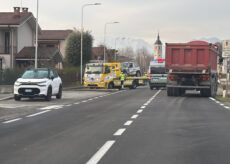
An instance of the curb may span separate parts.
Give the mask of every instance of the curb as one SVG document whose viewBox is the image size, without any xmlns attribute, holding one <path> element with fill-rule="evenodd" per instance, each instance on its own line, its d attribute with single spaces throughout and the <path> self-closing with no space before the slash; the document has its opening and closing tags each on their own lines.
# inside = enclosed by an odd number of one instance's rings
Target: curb
<svg viewBox="0 0 230 164">
<path fill-rule="evenodd" d="M 7 97 L 0 99 L 0 101 L 9 100 L 15 98 L 12 96 L 8 97 Z"/>
</svg>

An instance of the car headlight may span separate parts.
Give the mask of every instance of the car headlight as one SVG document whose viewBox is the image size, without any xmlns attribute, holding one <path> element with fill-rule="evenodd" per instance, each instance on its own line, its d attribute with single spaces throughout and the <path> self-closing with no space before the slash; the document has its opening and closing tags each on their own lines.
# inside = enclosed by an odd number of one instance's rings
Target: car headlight
<svg viewBox="0 0 230 164">
<path fill-rule="evenodd" d="M 17 81 L 13 84 L 16 86 L 20 86 L 21 84 L 21 83 Z"/>
<path fill-rule="evenodd" d="M 46 81 L 41 81 L 43 82 L 40 82 L 36 85 L 43 87 L 47 86 L 46 85 Z"/>
</svg>

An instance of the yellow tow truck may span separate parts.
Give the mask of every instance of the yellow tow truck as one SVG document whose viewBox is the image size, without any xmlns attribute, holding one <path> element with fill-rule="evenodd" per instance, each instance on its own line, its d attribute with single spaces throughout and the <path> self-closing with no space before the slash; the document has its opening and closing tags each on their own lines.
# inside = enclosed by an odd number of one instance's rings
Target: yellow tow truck
<svg viewBox="0 0 230 164">
<path fill-rule="evenodd" d="M 84 77 L 84 87 L 93 88 L 104 88 L 111 89 L 116 88 L 121 89 L 121 82 L 120 78 L 121 68 L 121 64 L 119 63 L 90 63 L 86 65 Z M 143 76 L 141 77 L 126 77 L 124 83 L 124 87 L 129 87 L 130 89 L 134 89 L 137 87 L 142 85 L 146 85 L 148 80 L 149 80 L 149 77 Z"/>
</svg>

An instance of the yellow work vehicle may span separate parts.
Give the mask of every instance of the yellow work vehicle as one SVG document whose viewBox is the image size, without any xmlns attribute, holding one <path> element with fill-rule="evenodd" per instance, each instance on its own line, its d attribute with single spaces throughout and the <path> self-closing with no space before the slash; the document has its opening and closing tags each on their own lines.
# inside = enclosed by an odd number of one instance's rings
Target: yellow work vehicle
<svg viewBox="0 0 230 164">
<path fill-rule="evenodd" d="M 109 89 L 116 88 L 120 89 L 121 87 L 120 72 L 121 74 L 121 67 L 120 63 L 90 63 L 86 65 L 84 77 L 84 87 L 95 88 L 107 88 Z M 146 85 L 149 78 L 147 77 L 126 77 L 124 83 L 124 87 L 129 87 L 130 89 L 134 89 L 138 86 L 142 85 Z"/>
</svg>

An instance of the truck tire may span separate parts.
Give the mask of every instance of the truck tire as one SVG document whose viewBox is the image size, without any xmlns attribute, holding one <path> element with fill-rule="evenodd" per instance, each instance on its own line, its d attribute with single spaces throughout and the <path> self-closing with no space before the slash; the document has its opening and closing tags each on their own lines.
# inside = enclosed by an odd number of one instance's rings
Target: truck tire
<svg viewBox="0 0 230 164">
<path fill-rule="evenodd" d="M 168 96 L 172 96 L 172 89 L 171 88 L 167 88 L 167 94 Z"/>
<path fill-rule="evenodd" d="M 113 89 L 114 87 L 114 85 L 111 81 L 108 85 L 108 89 Z"/>
</svg>

